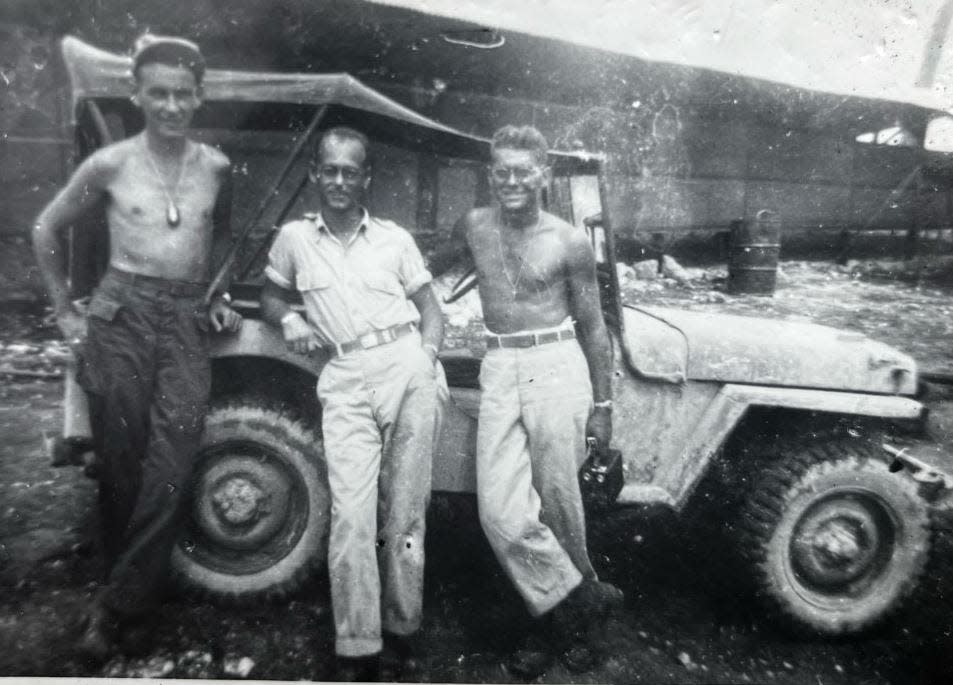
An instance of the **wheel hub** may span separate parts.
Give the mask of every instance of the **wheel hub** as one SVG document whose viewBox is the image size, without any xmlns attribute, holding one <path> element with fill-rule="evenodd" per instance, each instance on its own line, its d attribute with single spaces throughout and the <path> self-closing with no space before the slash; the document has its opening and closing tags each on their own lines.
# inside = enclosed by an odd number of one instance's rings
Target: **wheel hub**
<svg viewBox="0 0 953 685">
<path fill-rule="evenodd" d="M 199 476 L 194 503 L 193 517 L 199 532 L 217 545 L 235 551 L 260 549 L 274 539 L 284 527 L 290 511 L 290 496 L 293 486 L 293 475 L 279 462 L 264 455 L 253 455 L 237 453 L 223 453 Z"/>
<path fill-rule="evenodd" d="M 892 551 L 893 539 L 888 519 L 873 498 L 845 493 L 835 493 L 812 504 L 804 513 L 795 528 L 791 544 L 792 565 L 804 583 L 815 590 L 827 593 L 847 593 L 854 582 L 876 575 Z"/>
<path fill-rule="evenodd" d="M 847 521 L 837 520 L 825 523 L 816 533 L 813 540 L 814 552 L 824 561 L 825 565 L 842 568 L 857 560 L 862 552 L 859 536 L 859 531 Z"/>
<path fill-rule="evenodd" d="M 270 512 L 269 504 L 270 498 L 264 491 L 248 478 L 239 476 L 225 479 L 215 490 L 211 497 L 216 513 L 224 524 L 237 525 L 252 523 Z"/>
</svg>

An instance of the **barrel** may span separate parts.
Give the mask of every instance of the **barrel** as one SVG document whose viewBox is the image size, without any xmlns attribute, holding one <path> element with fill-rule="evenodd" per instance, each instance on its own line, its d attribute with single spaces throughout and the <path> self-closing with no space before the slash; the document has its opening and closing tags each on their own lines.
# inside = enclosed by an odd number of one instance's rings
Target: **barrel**
<svg viewBox="0 0 953 685">
<path fill-rule="evenodd" d="M 732 293 L 773 294 L 776 286 L 778 264 L 780 251 L 781 221 L 778 213 L 770 210 L 762 210 L 757 213 L 754 221 L 740 220 L 732 223 L 731 248 L 729 258 L 727 290 Z"/>
</svg>

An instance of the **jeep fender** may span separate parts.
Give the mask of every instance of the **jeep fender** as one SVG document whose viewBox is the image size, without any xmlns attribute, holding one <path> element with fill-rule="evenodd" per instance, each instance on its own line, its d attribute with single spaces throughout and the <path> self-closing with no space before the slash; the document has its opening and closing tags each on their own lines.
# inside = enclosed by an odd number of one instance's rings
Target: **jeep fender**
<svg viewBox="0 0 953 685">
<path fill-rule="evenodd" d="M 237 334 L 213 335 L 211 343 L 211 355 L 213 359 L 229 357 L 262 357 L 282 361 L 317 377 L 330 357 L 326 352 L 319 350 L 306 355 L 302 355 L 291 352 L 287 347 L 278 329 L 260 320 L 246 318 Z"/>
<path fill-rule="evenodd" d="M 681 511 L 708 468 L 714 456 L 749 407 L 772 407 L 899 420 L 908 420 L 921 418 L 925 409 L 921 403 L 907 397 L 793 388 L 766 387 L 691 381 L 679 385 L 641 382 L 626 373 L 617 373 L 614 385 L 617 413 L 615 442 L 625 446 L 626 483 L 616 501 L 620 504 L 662 504 Z"/>
</svg>

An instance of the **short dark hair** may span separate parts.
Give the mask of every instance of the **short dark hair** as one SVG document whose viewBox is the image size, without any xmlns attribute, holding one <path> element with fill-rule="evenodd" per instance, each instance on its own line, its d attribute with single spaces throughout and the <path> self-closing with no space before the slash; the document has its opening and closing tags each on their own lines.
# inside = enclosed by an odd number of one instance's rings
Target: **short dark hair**
<svg viewBox="0 0 953 685">
<path fill-rule="evenodd" d="M 144 34 L 135 43 L 133 54 L 133 75 L 138 81 L 141 68 L 147 64 L 156 63 L 187 68 L 192 72 L 197 85 L 202 85 L 206 68 L 205 60 L 197 44 L 191 41 L 181 38 L 169 36 L 159 36 L 151 34 Z"/>
<path fill-rule="evenodd" d="M 528 150 L 534 153 L 540 165 L 547 166 L 549 146 L 545 136 L 535 127 L 529 125 L 523 126 L 507 125 L 500 128 L 494 133 L 491 143 L 491 154 L 500 149 Z"/>
<path fill-rule="evenodd" d="M 353 128 L 346 126 L 334 126 L 323 133 L 313 148 L 312 157 L 312 163 L 316 164 L 320 162 L 322 151 L 326 140 L 333 138 L 344 140 L 352 140 L 361 144 L 365 152 L 364 165 L 365 170 L 370 170 L 372 166 L 372 152 L 369 138 L 363 133 Z"/>
</svg>

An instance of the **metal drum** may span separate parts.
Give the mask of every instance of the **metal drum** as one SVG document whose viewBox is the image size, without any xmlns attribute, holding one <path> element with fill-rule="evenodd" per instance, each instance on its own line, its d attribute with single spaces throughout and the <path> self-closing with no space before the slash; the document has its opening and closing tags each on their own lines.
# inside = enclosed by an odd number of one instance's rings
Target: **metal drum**
<svg viewBox="0 0 953 685">
<path fill-rule="evenodd" d="M 769 210 L 760 210 L 753 222 L 743 220 L 734 222 L 732 226 L 731 247 L 729 258 L 727 290 L 732 293 L 773 294 L 775 290 L 780 249 L 781 223 L 779 213 Z"/>
</svg>

